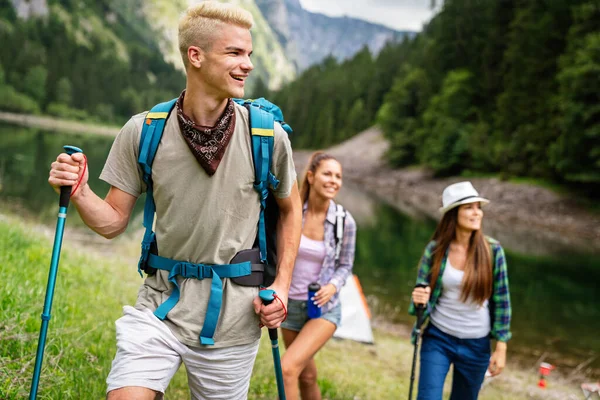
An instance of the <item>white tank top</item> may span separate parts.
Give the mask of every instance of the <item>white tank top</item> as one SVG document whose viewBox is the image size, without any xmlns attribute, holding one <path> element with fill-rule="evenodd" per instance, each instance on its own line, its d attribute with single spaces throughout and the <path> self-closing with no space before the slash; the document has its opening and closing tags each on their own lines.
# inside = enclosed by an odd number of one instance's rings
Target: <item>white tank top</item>
<svg viewBox="0 0 600 400">
<path fill-rule="evenodd" d="M 448 258 L 442 278 L 442 292 L 430 316 L 432 323 L 440 330 L 450 335 L 463 339 L 473 339 L 487 336 L 491 330 L 488 299 L 481 305 L 469 300 L 465 303 L 461 301 L 462 282 L 464 275 L 464 271 L 458 270 L 452 266 Z"/>
</svg>

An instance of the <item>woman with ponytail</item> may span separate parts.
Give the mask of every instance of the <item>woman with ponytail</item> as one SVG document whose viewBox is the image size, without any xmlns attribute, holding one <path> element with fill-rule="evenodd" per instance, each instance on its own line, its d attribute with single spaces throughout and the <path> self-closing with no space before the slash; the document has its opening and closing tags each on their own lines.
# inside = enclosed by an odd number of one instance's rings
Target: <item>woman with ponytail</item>
<svg viewBox="0 0 600 400">
<path fill-rule="evenodd" d="M 506 262 L 503 250 L 498 241 L 485 236 L 482 231 L 483 205 L 490 202 L 480 196 L 470 182 L 459 182 L 449 186 L 443 191 L 441 212 L 443 216 L 426 248 L 420 263 L 417 280 L 417 286 L 413 291 L 409 312 L 415 315 L 415 305 L 425 306 L 424 318 L 429 317 L 430 321 L 423 334 L 418 392 L 418 400 L 441 400 L 445 378 L 452 363 L 453 367 L 452 399 L 468 400 L 477 398 L 487 369 L 492 376 L 498 375 L 505 367 L 507 343 L 511 336 L 510 329 L 511 311 Z M 495 351 L 491 352 L 491 338 L 496 340 Z"/>
<path fill-rule="evenodd" d="M 342 185 L 342 166 L 332 155 L 317 151 L 310 157 L 300 188 L 300 194 L 303 204 L 303 222 L 301 240 L 294 268 L 288 299 L 288 317 L 281 325 L 282 334 L 286 349 L 282 361 L 286 398 L 290 400 L 298 399 L 298 390 L 302 399 L 319 400 L 321 395 L 317 382 L 317 370 L 314 357 L 317 352 L 333 335 L 341 319 L 341 306 L 338 295 L 347 278 L 351 275 L 354 260 L 356 227 L 355 221 L 347 210 L 343 219 L 344 233 L 339 254 L 336 255 L 336 237 L 334 229 L 337 220 L 337 207 L 334 199 Z M 309 292 L 308 288 L 311 283 L 318 283 L 320 289 L 309 299 Z"/>
</svg>

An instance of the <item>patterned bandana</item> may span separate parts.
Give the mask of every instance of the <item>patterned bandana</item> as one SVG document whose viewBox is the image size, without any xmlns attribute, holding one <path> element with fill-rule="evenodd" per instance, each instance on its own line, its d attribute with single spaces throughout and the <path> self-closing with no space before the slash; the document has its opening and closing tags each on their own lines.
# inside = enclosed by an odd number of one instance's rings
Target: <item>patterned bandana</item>
<svg viewBox="0 0 600 400">
<path fill-rule="evenodd" d="M 178 120 L 182 134 L 194 156 L 209 176 L 214 175 L 233 134 L 236 120 L 233 101 L 229 99 L 225 110 L 213 127 L 208 127 L 197 125 L 191 118 L 184 114 L 183 109 L 185 90 L 181 93 L 176 105 Z"/>
</svg>

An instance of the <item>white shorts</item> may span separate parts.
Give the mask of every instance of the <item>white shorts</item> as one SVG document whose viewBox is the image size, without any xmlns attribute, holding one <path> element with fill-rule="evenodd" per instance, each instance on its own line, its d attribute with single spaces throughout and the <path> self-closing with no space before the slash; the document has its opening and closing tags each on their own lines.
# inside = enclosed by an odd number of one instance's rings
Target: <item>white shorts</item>
<svg viewBox="0 0 600 400">
<path fill-rule="evenodd" d="M 148 309 L 140 310 L 126 305 L 123 309 L 124 315 L 116 321 L 117 352 L 107 379 L 107 392 L 127 386 L 138 386 L 164 393 L 170 381 L 182 363 L 186 366 L 188 381 L 192 399 L 247 399 L 251 373 L 258 349 L 259 340 L 249 344 L 220 348 L 191 348 L 179 342 L 166 325 L 162 322 Z"/>
</svg>

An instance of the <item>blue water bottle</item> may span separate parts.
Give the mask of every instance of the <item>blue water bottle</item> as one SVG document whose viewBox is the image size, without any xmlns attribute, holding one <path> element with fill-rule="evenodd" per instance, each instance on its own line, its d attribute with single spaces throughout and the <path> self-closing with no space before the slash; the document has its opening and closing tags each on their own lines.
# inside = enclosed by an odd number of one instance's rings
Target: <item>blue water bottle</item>
<svg viewBox="0 0 600 400">
<path fill-rule="evenodd" d="M 312 299 L 321 288 L 320 284 L 316 282 L 312 282 L 308 287 L 308 294 L 307 311 L 308 319 L 312 319 L 321 317 L 321 308 L 316 305 Z"/>
</svg>

